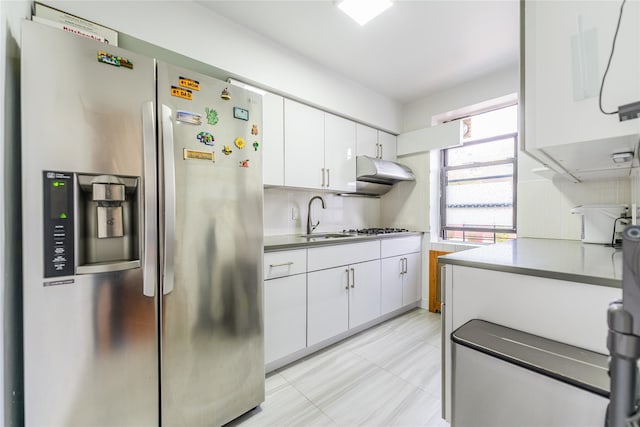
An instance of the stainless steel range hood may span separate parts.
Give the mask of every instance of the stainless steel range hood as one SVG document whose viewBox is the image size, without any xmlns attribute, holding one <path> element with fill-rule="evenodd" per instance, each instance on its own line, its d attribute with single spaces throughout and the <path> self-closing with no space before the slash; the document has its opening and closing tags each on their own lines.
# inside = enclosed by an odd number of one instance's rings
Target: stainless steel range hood
<svg viewBox="0 0 640 427">
<path fill-rule="evenodd" d="M 386 193 L 397 183 L 401 181 L 415 181 L 415 177 L 412 171 L 407 167 L 395 162 L 374 158 L 367 156 L 356 156 L 356 194 L 376 196 L 382 195 Z"/>
</svg>

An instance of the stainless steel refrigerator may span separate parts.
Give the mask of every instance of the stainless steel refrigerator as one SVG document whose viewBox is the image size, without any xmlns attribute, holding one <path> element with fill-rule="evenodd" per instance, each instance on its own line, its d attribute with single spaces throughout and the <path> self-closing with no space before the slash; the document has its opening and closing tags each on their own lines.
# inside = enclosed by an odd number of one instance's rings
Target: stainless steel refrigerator
<svg viewBox="0 0 640 427">
<path fill-rule="evenodd" d="M 221 425 L 264 401 L 264 375 L 262 301 L 262 233 L 261 96 L 203 75 L 32 22 L 23 23 L 21 84 L 22 114 L 23 308 L 25 425 L 137 425 Z"/>
</svg>

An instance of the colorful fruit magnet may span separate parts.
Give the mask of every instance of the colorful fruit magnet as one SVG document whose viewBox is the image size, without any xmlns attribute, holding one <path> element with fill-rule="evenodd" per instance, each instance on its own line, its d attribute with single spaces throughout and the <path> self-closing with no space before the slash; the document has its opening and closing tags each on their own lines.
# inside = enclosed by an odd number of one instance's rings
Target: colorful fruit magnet
<svg viewBox="0 0 640 427">
<path fill-rule="evenodd" d="M 206 107 L 205 110 L 207 116 L 207 120 L 209 125 L 213 125 L 217 124 L 219 120 L 217 111 L 213 109 L 208 109 L 210 108 Z"/>
<path fill-rule="evenodd" d="M 196 138 L 203 144 L 213 146 L 214 144 L 215 139 L 213 135 L 211 133 L 207 132 L 201 132 L 197 134 Z"/>
<path fill-rule="evenodd" d="M 251 134 L 254 135 L 258 135 L 259 133 L 258 128 L 259 127 L 255 124 L 252 125 Z"/>
<path fill-rule="evenodd" d="M 190 124 L 196 125 L 200 125 L 202 124 L 201 120 L 202 116 L 199 114 L 194 113 L 186 111 L 178 110 L 176 113 L 176 121 L 178 121 Z"/>
<path fill-rule="evenodd" d="M 133 69 L 133 64 L 130 60 L 108 53 L 104 51 L 97 51 L 97 60 L 100 62 L 119 67 L 125 67 L 123 68 Z"/>
<path fill-rule="evenodd" d="M 249 159 L 244 160 L 240 161 L 240 167 L 244 168 L 248 168 L 249 166 Z"/>
<path fill-rule="evenodd" d="M 224 145 L 222 152 L 226 155 L 228 155 L 232 153 L 232 149 L 231 151 L 230 146 L 226 145 L 225 147 Z"/>
<path fill-rule="evenodd" d="M 254 151 L 258 151 L 259 145 L 258 141 L 254 141 L 252 145 L 254 149 Z"/>
<path fill-rule="evenodd" d="M 239 148 L 239 149 L 243 149 L 245 146 L 245 140 L 241 137 L 237 137 L 234 142 L 235 146 Z"/>
<path fill-rule="evenodd" d="M 227 87 L 222 91 L 221 96 L 221 98 L 225 100 L 230 100 L 231 98 L 230 94 Z"/>
</svg>

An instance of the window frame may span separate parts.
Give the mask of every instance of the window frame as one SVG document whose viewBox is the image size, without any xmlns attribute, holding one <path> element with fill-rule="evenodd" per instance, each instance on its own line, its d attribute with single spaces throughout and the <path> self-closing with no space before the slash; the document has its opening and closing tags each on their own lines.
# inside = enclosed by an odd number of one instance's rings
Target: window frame
<svg viewBox="0 0 640 427">
<path fill-rule="evenodd" d="M 451 241 L 446 238 L 446 231 L 462 231 L 464 236 L 464 231 L 493 233 L 494 244 L 496 241 L 496 235 L 502 233 L 513 234 L 517 234 L 517 181 L 518 171 L 517 167 L 518 163 L 518 133 L 517 131 L 481 139 L 468 141 L 459 146 L 449 147 L 453 149 L 465 146 L 471 146 L 501 140 L 513 138 L 513 157 L 509 159 L 488 161 L 484 162 L 475 162 L 467 165 L 447 166 L 447 161 L 448 149 L 442 149 L 440 159 L 440 238 L 444 241 Z M 446 207 L 447 172 L 453 170 L 460 170 L 488 166 L 511 164 L 513 169 L 512 182 L 512 228 L 480 227 L 446 226 Z M 463 236 L 462 243 L 467 242 Z"/>
</svg>

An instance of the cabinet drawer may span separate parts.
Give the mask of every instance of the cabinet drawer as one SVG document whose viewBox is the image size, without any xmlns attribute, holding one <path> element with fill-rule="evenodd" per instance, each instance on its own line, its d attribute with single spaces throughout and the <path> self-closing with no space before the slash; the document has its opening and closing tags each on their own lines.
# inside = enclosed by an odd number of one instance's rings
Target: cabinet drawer
<svg viewBox="0 0 640 427">
<path fill-rule="evenodd" d="M 407 237 L 383 239 L 381 241 L 381 258 L 385 258 L 399 255 L 421 251 L 421 236 L 407 236 Z"/>
<path fill-rule="evenodd" d="M 287 251 L 269 252 L 264 254 L 264 279 L 266 280 L 274 278 L 298 274 L 306 272 L 306 265 L 307 249 L 298 249 L 296 250 Z"/>
<path fill-rule="evenodd" d="M 308 271 L 313 271 L 362 262 L 380 258 L 380 241 L 376 240 L 367 242 L 318 247 L 308 249 Z"/>
</svg>

